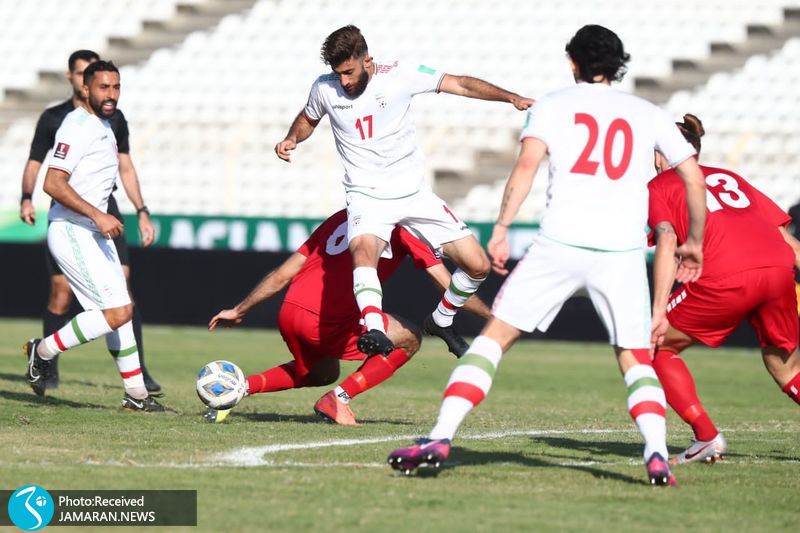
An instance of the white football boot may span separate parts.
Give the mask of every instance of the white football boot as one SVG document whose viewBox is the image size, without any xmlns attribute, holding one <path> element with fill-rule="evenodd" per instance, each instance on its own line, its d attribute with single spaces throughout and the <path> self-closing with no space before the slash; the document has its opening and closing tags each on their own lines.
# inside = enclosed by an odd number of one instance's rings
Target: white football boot
<svg viewBox="0 0 800 533">
<path fill-rule="evenodd" d="M 723 460 L 727 452 L 727 444 L 723 435 L 719 433 L 711 441 L 704 441 L 694 440 L 692 444 L 685 450 L 676 456 L 670 459 L 670 464 L 682 464 L 696 462 L 714 463 L 718 460 Z"/>
</svg>

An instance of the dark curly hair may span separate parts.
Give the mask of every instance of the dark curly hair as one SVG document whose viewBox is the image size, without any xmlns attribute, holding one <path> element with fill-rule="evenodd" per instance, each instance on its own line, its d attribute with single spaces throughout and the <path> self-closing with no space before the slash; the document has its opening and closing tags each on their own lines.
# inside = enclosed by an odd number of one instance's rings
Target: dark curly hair
<svg viewBox="0 0 800 533">
<path fill-rule="evenodd" d="M 612 31 L 602 26 L 596 25 L 585 25 L 576 33 L 566 46 L 565 50 L 577 67 L 580 79 L 585 82 L 592 84 L 595 76 L 601 75 L 609 81 L 620 81 L 628 70 L 625 65 L 630 59 L 630 55 L 624 51 L 623 44 L 617 35 Z"/>
<path fill-rule="evenodd" d="M 351 58 L 361 58 L 368 54 L 368 49 L 366 41 L 361 33 L 360 29 L 353 25 L 349 25 L 338 29 L 328 36 L 322 46 L 321 51 L 321 57 L 324 63 L 335 68 Z"/>
<path fill-rule="evenodd" d="M 701 120 L 695 115 L 687 113 L 683 117 L 684 122 L 676 122 L 676 124 L 686 140 L 692 145 L 698 154 L 701 152 L 701 138 L 705 133 Z"/>
</svg>

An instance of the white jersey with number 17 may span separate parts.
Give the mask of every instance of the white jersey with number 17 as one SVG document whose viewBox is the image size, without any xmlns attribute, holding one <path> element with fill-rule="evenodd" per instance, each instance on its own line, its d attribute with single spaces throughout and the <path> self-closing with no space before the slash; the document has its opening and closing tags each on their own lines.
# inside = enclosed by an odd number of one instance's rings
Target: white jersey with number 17
<svg viewBox="0 0 800 533">
<path fill-rule="evenodd" d="M 665 112 L 649 102 L 601 83 L 579 83 L 571 87 L 553 92 L 540 99 L 530 110 L 520 138 L 535 137 L 546 143 L 549 157 L 549 177 L 547 206 L 541 222 L 541 233 L 548 238 L 570 245 L 601 250 L 618 251 L 637 249 L 645 246 L 648 203 L 648 181 L 654 174 L 654 150 L 660 151 L 673 167 L 694 155 L 695 151 Z"/>
<path fill-rule="evenodd" d="M 320 76 L 312 86 L 308 100 L 303 112 L 311 120 L 316 121 L 329 114 L 337 150 L 345 168 L 344 184 L 347 192 L 356 192 L 377 198 L 398 198 L 418 192 L 424 181 L 424 163 L 422 153 L 415 141 L 415 130 L 410 111 L 411 99 L 415 94 L 438 91 L 444 73 L 413 61 L 397 60 L 388 62 L 374 61 L 374 73 L 364 92 L 360 96 L 353 98 L 347 95 L 335 73 Z"/>
</svg>

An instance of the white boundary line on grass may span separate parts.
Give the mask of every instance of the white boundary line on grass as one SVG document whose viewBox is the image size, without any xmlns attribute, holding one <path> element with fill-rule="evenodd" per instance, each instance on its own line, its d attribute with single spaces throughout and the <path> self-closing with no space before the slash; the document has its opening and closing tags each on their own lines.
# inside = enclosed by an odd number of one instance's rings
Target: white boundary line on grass
<svg viewBox="0 0 800 533">
<path fill-rule="evenodd" d="M 266 457 L 284 451 L 315 449 L 339 446 L 351 446 L 407 440 L 411 440 L 417 437 L 413 435 L 398 435 L 393 436 L 353 439 L 347 439 L 301 443 L 279 444 L 239 448 L 213 456 L 211 463 L 221 466 L 248 467 L 279 466 L 299 466 L 327 467 L 345 466 L 352 467 L 385 467 L 384 463 L 299 463 L 288 461 L 277 462 Z M 458 438 L 464 440 L 492 440 L 517 436 L 534 436 L 576 434 L 592 434 L 633 433 L 637 430 L 599 429 L 576 429 L 574 430 L 513 430 L 463 435 Z M 564 466 L 601 464 L 595 461 L 575 462 L 564 463 Z"/>
</svg>

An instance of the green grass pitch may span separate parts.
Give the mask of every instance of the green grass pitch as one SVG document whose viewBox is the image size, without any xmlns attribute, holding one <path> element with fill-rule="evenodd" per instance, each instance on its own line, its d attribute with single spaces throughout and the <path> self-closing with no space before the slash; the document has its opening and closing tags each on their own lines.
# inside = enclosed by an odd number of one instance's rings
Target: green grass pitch
<svg viewBox="0 0 800 533">
<path fill-rule="evenodd" d="M 43 400 L 35 397 L 22 377 L 25 367 L 20 345 L 42 327 L 35 321 L 5 320 L 0 322 L 0 488 L 11 489 L 33 482 L 47 489 L 196 489 L 198 493 L 198 531 L 261 531 L 607 531 L 636 530 L 789 531 L 797 528 L 797 496 L 800 491 L 800 410 L 771 381 L 754 349 L 691 349 L 686 356 L 710 415 L 725 432 L 731 450 L 728 460 L 717 464 L 676 466 L 677 490 L 646 486 L 640 439 L 625 409 L 625 389 L 607 345 L 524 341 L 505 356 L 489 397 L 466 420 L 445 469 L 435 478 L 396 476 L 384 462 L 389 451 L 425 433 L 434 422 L 443 389 L 454 361 L 439 340 L 427 339 L 417 356 L 391 380 L 353 400 L 353 408 L 363 427 L 338 427 L 318 421 L 311 406 L 328 389 L 307 389 L 248 397 L 222 425 L 205 424 L 194 388 L 196 372 L 206 361 L 229 358 L 251 374 L 289 359 L 279 335 L 272 331 L 232 330 L 209 333 L 201 328 L 145 327 L 148 366 L 167 391 L 163 401 L 181 414 L 133 414 L 118 409 L 122 394 L 120 378 L 102 340 L 64 354 L 61 364 L 61 387 Z M 686 447 L 691 433 L 672 411 L 668 416 L 668 439 L 672 453 Z M 355 363 L 343 363 L 343 376 L 357 367 Z"/>
</svg>

